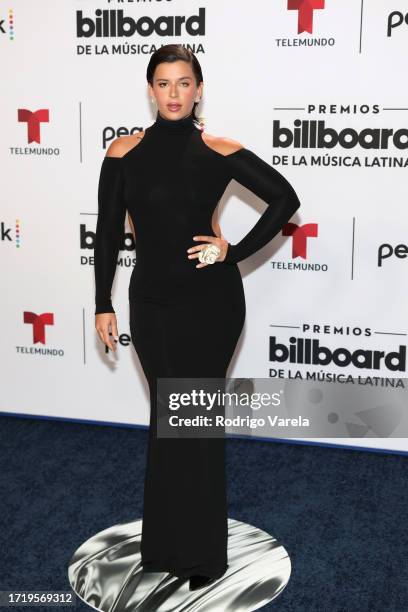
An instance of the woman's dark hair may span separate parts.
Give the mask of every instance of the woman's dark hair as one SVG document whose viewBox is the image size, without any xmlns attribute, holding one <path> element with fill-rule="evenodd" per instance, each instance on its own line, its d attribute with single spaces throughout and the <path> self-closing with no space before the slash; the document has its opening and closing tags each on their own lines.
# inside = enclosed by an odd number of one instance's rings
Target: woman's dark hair
<svg viewBox="0 0 408 612">
<path fill-rule="evenodd" d="M 187 62 L 191 65 L 196 81 L 197 87 L 203 80 L 201 67 L 196 57 L 192 51 L 184 47 L 180 44 L 167 44 L 157 49 L 152 55 L 147 68 L 146 77 L 151 86 L 153 86 L 153 76 L 156 68 L 160 63 L 169 62 L 169 63 L 180 60 Z M 199 120 L 194 113 L 198 102 L 194 102 L 192 113 L 193 118 L 199 123 Z"/>
</svg>

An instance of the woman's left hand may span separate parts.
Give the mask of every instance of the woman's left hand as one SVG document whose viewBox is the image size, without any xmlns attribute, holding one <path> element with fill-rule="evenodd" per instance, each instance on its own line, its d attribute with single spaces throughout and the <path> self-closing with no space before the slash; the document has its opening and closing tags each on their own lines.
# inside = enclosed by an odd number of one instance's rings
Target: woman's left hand
<svg viewBox="0 0 408 612">
<path fill-rule="evenodd" d="M 199 252 L 204 249 L 210 244 L 214 244 L 216 246 L 220 249 L 220 253 L 214 263 L 222 262 L 225 258 L 229 244 L 227 240 L 220 238 L 212 236 L 207 236 L 199 235 L 193 237 L 193 240 L 207 241 L 207 244 L 202 244 L 192 247 L 187 250 L 188 258 L 191 259 L 198 258 Z M 196 266 L 196 268 L 200 268 L 213 264 L 203 263 L 199 262 Z"/>
</svg>

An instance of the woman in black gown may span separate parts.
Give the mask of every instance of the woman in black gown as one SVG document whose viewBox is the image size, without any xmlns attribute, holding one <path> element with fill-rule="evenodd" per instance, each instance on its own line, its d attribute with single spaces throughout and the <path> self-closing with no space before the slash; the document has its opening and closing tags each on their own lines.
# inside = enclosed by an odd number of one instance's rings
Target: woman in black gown
<svg viewBox="0 0 408 612">
<path fill-rule="evenodd" d="M 228 528 L 225 471 L 225 440 L 221 438 L 162 438 L 157 435 L 157 378 L 162 377 L 193 378 L 224 378 L 244 324 L 245 302 L 242 280 L 237 263 L 248 257 L 270 241 L 300 206 L 296 193 L 287 180 L 274 168 L 235 140 L 211 137 L 198 128 L 194 110 L 201 96 L 203 82 L 200 66 L 195 56 L 180 45 L 165 45 L 152 54 L 147 73 L 149 92 L 158 104 L 156 120 L 141 135 L 117 138 L 110 146 L 102 163 L 98 192 L 98 217 L 95 241 L 96 327 L 103 342 L 115 350 L 108 333 L 118 336 L 115 312 L 111 300 L 111 291 L 127 210 L 135 233 L 136 263 L 130 279 L 129 292 L 131 338 L 149 385 L 151 413 L 145 479 L 141 555 L 144 571 L 165 571 L 179 577 L 190 578 L 190 589 L 198 588 L 220 577 L 227 569 L 227 542 Z M 230 244 L 213 230 L 212 217 L 218 203 L 231 179 L 235 179 L 269 204 L 248 234 L 238 244 Z M 211 244 L 219 248 L 215 263 L 199 262 L 199 252 Z M 180 104 L 175 110 L 168 104 Z"/>
</svg>

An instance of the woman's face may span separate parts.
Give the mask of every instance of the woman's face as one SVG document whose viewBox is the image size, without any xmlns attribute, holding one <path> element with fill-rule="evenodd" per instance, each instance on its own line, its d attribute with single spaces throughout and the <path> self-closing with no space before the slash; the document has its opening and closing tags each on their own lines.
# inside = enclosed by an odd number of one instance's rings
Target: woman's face
<svg viewBox="0 0 408 612">
<path fill-rule="evenodd" d="M 153 87 L 148 83 L 150 97 L 155 99 L 160 113 L 163 117 L 171 119 L 179 119 L 184 117 L 192 112 L 194 102 L 201 98 L 202 88 L 202 82 L 197 88 L 195 77 L 190 63 L 182 60 L 178 60 L 173 62 L 162 62 L 156 67 L 153 78 Z"/>
</svg>

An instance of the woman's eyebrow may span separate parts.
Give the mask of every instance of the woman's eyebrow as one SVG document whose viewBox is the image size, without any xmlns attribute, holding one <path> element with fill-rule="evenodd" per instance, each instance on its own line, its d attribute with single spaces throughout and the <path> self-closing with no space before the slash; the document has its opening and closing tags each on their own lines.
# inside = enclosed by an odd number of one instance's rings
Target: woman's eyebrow
<svg viewBox="0 0 408 612">
<path fill-rule="evenodd" d="M 184 76 L 182 78 L 181 76 L 178 80 L 186 79 L 190 79 L 193 77 L 188 76 Z M 161 78 L 156 79 L 159 81 L 164 81 L 162 80 L 166 81 L 170 79 Z"/>
</svg>

